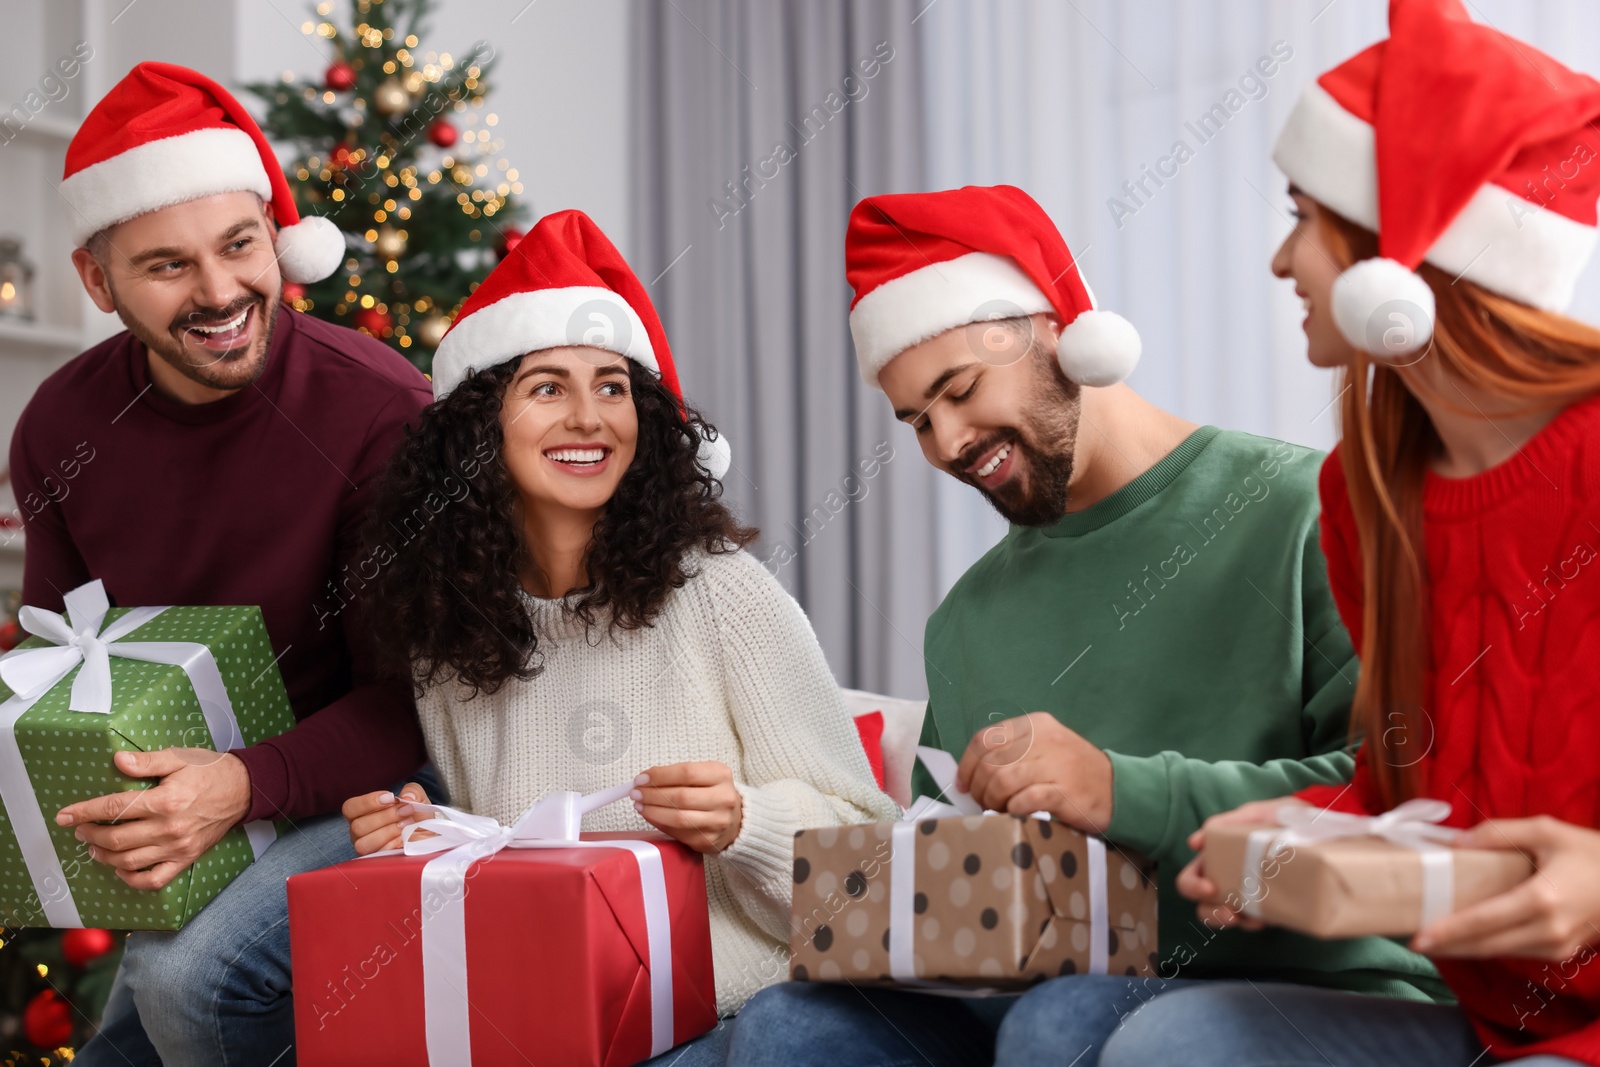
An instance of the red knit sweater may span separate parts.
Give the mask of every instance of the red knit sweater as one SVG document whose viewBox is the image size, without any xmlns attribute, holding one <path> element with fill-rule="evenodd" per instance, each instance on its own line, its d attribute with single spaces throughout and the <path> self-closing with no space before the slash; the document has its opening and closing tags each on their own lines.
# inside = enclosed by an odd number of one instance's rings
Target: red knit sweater
<svg viewBox="0 0 1600 1067">
<path fill-rule="evenodd" d="M 1576 825 L 1600 828 L 1600 396 L 1567 407 L 1511 459 L 1473 478 L 1449 479 L 1428 473 L 1424 486 L 1424 523 L 1431 629 L 1424 693 L 1433 741 L 1420 767 L 1424 795 L 1452 803 L 1451 825 L 1467 827 L 1486 819 L 1549 815 Z M 1496 1056 L 1559 1055 L 1600 1066 L 1600 943 L 1560 965 L 1525 959 L 1435 961 L 1482 1039 Z M 1358 651 L 1362 640 L 1362 574 L 1357 533 L 1337 449 L 1321 468 L 1322 544 L 1337 605 Z M 1299 795 L 1315 804 L 1371 814 L 1383 810 L 1362 757 L 1351 790 L 1317 786 Z"/>
</svg>

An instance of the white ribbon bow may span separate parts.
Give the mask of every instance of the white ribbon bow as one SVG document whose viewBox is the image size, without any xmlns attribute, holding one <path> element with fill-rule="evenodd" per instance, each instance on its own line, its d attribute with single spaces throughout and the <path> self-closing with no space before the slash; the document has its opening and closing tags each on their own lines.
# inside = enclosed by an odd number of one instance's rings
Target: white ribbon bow
<svg viewBox="0 0 1600 1067">
<path fill-rule="evenodd" d="M 1281 805 L 1275 814 L 1280 826 L 1253 831 L 1248 838 L 1244 861 L 1246 890 L 1253 876 L 1257 888 L 1245 895 L 1244 912 L 1260 919 L 1260 905 L 1266 894 L 1262 868 L 1290 846 L 1372 835 L 1417 852 L 1423 867 L 1421 922 L 1422 927 L 1451 912 L 1454 898 L 1453 855 L 1448 846 L 1460 835 L 1458 830 L 1440 825 L 1451 814 L 1451 804 L 1442 800 L 1417 797 L 1377 816 L 1363 816 L 1300 804 Z"/>
<path fill-rule="evenodd" d="M 110 606 L 101 580 L 94 580 L 63 595 L 66 615 L 26 605 L 17 616 L 24 630 L 53 643 L 49 646 L 13 650 L 0 657 L 0 678 L 15 694 L 0 705 L 0 802 L 10 820 L 48 924 L 59 929 L 83 926 L 15 737 L 15 723 L 35 702 L 82 663 L 71 689 L 69 711 L 108 715 L 114 706 L 109 657 L 114 656 L 181 667 L 193 686 L 216 751 L 225 752 L 245 746 L 241 730 L 213 653 L 198 642 L 129 642 L 121 639 L 168 609 L 164 607 L 135 607 L 107 626 L 103 623 Z M 254 856 L 259 858 L 276 837 L 271 821 L 261 820 L 244 825 Z"/>
<path fill-rule="evenodd" d="M 583 815 L 628 796 L 634 785 L 630 782 L 591 794 L 556 790 L 538 801 L 509 828 L 488 817 L 465 812 L 443 805 L 413 803 L 413 810 L 435 812 L 437 817 L 404 827 L 401 846 L 405 855 L 440 854 L 422 868 L 421 897 L 427 902 L 431 890 L 441 905 L 432 911 L 423 909 L 420 940 L 423 954 L 426 1046 L 431 1067 L 471 1064 L 465 917 L 465 877 L 472 864 L 507 848 L 621 848 L 632 853 L 639 867 L 646 924 L 651 990 L 652 1058 L 669 1050 L 674 1044 L 673 974 L 670 917 L 663 864 L 659 848 L 647 841 L 619 839 L 583 841 L 579 839 Z M 416 836 L 423 829 L 435 836 L 424 838 Z M 372 856 L 396 855 L 392 850 Z"/>
</svg>

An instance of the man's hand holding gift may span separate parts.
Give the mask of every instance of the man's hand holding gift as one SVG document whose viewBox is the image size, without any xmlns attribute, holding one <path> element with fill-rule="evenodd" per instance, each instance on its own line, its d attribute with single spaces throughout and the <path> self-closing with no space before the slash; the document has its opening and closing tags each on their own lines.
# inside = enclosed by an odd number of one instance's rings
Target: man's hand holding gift
<svg viewBox="0 0 1600 1067">
<path fill-rule="evenodd" d="M 62 826 L 76 826 L 75 837 L 87 845 L 90 858 L 114 867 L 120 880 L 136 889 L 161 890 L 244 819 L 251 802 L 249 771 L 238 757 L 204 748 L 170 748 L 146 752 L 120 751 L 113 760 L 120 772 L 134 778 L 160 778 L 159 783 L 149 789 L 120 792 L 69 805 L 58 812 L 55 822 Z"/>
<path fill-rule="evenodd" d="M 956 785 L 986 809 L 1020 815 L 1045 811 L 1058 821 L 1086 833 L 1103 835 L 1112 815 L 1112 767 L 1107 754 L 1046 712 L 1040 711 L 998 722 L 975 733 L 958 765 Z"/>
</svg>

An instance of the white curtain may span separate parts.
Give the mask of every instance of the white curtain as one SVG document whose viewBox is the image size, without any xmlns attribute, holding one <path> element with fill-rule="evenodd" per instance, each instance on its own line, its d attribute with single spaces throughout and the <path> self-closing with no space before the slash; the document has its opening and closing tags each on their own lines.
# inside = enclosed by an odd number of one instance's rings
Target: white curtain
<svg viewBox="0 0 1600 1067">
<path fill-rule="evenodd" d="M 1025 188 L 1053 215 L 1102 306 L 1126 315 L 1141 330 L 1145 356 L 1129 383 L 1156 404 L 1190 419 L 1327 448 L 1334 442 L 1333 377 L 1305 363 L 1299 300 L 1267 269 L 1270 255 L 1289 227 L 1285 180 L 1269 160 L 1273 142 L 1302 87 L 1322 71 L 1387 35 L 1387 3 L 1362 0 L 932 0 L 916 21 L 922 47 L 929 187 L 1008 183 Z M 1600 5 L 1588 0 L 1468 0 L 1469 13 L 1581 70 L 1600 76 Z M 937 561 L 942 593 L 1005 529 L 971 489 L 944 477 L 936 490 L 941 535 Z M 1574 315 L 1600 322 L 1600 271 L 1592 265 L 1579 288 Z M 1204 126 L 1199 120 L 1220 105 L 1224 111 Z"/>
</svg>

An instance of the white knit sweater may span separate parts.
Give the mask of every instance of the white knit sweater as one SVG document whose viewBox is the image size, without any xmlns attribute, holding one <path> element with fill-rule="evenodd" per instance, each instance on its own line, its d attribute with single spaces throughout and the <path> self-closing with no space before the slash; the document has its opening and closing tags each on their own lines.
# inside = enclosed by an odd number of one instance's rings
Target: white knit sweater
<svg viewBox="0 0 1600 1067">
<path fill-rule="evenodd" d="M 729 766 L 743 801 L 742 827 L 734 843 L 705 862 L 718 1011 L 729 1016 L 759 989 L 787 977 L 793 833 L 801 828 L 897 818 L 897 805 L 878 789 L 840 694 L 803 610 L 753 555 L 741 551 L 724 554 L 695 553 L 684 566 L 699 573 L 671 595 L 651 627 L 608 635 L 603 625 L 590 633 L 556 601 L 523 594 L 536 628 L 543 672 L 529 681 L 511 681 L 494 694 L 474 697 L 453 681 L 426 689 L 417 704 L 432 759 L 454 806 L 510 824 L 546 792 L 559 788 L 590 792 L 630 780 L 648 767 L 687 761 L 719 761 Z M 625 800 L 590 814 L 582 824 L 585 831 L 649 830 L 649 825 Z"/>
</svg>

